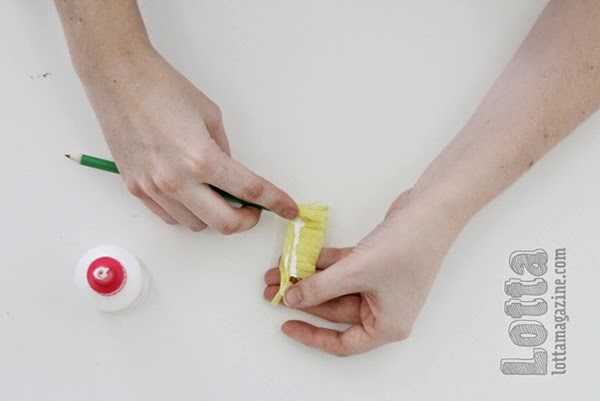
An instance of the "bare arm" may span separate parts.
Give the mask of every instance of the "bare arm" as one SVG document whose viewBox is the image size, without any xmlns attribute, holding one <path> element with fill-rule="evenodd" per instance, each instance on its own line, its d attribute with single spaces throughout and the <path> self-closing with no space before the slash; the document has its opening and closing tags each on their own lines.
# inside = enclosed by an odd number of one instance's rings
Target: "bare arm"
<svg viewBox="0 0 600 401">
<path fill-rule="evenodd" d="M 351 326 L 343 332 L 317 327 L 301 321 L 287 321 L 282 329 L 289 336 L 303 343 L 337 355 L 348 355 L 363 352 L 389 342 L 405 339 L 410 333 L 443 259 L 462 228 L 475 213 L 508 186 L 600 106 L 600 2 L 595 0 L 568 1 L 552 0 L 544 11 L 516 54 L 465 126 L 430 165 L 412 189 L 400 195 L 391 207 L 384 221 L 353 248 L 323 250 L 317 266 L 319 273 L 298 283 L 286 293 L 285 302 L 289 305 L 336 322 L 346 323 Z M 275 268 L 265 274 L 266 285 L 265 298 L 271 299 L 278 289 L 279 275 Z"/>
<path fill-rule="evenodd" d="M 467 219 L 515 180 L 600 106 L 600 2 L 592 0 L 570 2 L 555 0 L 550 2 L 510 63 L 487 94 L 480 105 L 466 125 L 424 173 L 413 190 L 412 197 L 430 202 L 444 202 L 456 216 Z"/>
<path fill-rule="evenodd" d="M 56 5 L 66 36 L 74 66 L 80 75 L 92 74 L 103 70 L 106 64 L 114 64 L 122 58 L 133 57 L 151 47 L 142 18 L 135 0 L 107 0 L 103 1 L 91 0 L 55 0 Z"/>
</svg>

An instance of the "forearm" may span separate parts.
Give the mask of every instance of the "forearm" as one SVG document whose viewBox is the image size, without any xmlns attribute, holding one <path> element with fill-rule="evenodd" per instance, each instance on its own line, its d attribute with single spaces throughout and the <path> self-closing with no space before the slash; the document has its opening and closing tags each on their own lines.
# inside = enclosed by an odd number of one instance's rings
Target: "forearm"
<svg viewBox="0 0 600 401">
<path fill-rule="evenodd" d="M 54 0 L 66 35 L 74 67 L 80 76 L 91 74 L 95 71 L 115 63 L 124 58 L 134 57 L 137 51 L 150 45 L 146 31 L 137 4 L 136 0 Z"/>
<path fill-rule="evenodd" d="M 544 11 L 512 60 L 493 86 L 467 124 L 426 170 L 413 188 L 410 198 L 444 208 L 460 221 L 465 222 L 478 210 L 513 182 L 550 149 L 567 135 L 600 106 L 600 13 L 600 2 L 593 0 L 571 2 L 552 0 Z"/>
</svg>

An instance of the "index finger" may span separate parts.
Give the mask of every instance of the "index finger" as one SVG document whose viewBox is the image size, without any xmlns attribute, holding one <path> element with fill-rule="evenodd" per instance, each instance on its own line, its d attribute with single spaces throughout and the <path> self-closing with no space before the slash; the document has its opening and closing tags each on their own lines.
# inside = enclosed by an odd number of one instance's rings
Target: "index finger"
<svg viewBox="0 0 600 401">
<path fill-rule="evenodd" d="M 239 198 L 265 207 L 282 217 L 288 219 L 294 219 L 298 214 L 298 207 L 296 203 L 288 194 L 264 178 L 254 173 L 236 161 L 226 156 L 224 161 L 220 163 L 216 163 L 217 166 L 211 174 L 204 178 L 208 183 Z"/>
<path fill-rule="evenodd" d="M 356 324 L 351 326 L 345 331 L 340 331 L 318 327 L 302 321 L 293 320 L 285 323 L 282 327 L 282 331 L 288 336 L 308 346 L 313 347 L 337 356 L 349 356 L 365 352 L 375 348 L 382 343 L 368 333 L 362 324 Z"/>
</svg>

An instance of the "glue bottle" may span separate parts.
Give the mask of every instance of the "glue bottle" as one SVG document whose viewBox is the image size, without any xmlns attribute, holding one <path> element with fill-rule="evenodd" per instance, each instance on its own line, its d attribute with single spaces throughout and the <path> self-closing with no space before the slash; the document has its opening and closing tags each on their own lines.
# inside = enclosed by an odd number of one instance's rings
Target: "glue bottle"
<svg viewBox="0 0 600 401">
<path fill-rule="evenodd" d="M 94 306 L 98 309 L 105 312 L 117 312 L 125 310 L 140 302 L 147 289 L 149 280 L 145 270 L 136 257 L 123 248 L 113 245 L 101 245 L 90 250 L 82 256 L 78 263 L 75 273 L 75 279 L 76 285 L 81 293 Z"/>
</svg>

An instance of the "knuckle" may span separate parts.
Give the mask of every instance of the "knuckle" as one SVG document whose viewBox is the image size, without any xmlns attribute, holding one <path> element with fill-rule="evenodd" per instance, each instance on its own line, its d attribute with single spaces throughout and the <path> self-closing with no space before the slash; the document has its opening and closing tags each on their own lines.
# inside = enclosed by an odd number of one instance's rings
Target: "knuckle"
<svg viewBox="0 0 600 401">
<path fill-rule="evenodd" d="M 265 186 L 263 182 L 258 181 L 252 183 L 248 185 L 244 192 L 244 196 L 246 200 L 253 201 L 255 201 L 259 199 L 263 194 L 265 190 Z"/>
<path fill-rule="evenodd" d="M 147 194 L 151 195 L 155 195 L 158 191 L 155 184 L 151 178 L 150 176 L 145 176 L 139 181 L 139 185 L 143 191 Z"/>
<path fill-rule="evenodd" d="M 205 176 L 211 175 L 213 171 L 213 165 L 207 157 L 203 155 L 196 155 L 191 157 L 191 166 L 193 171 L 198 174 Z"/>
<path fill-rule="evenodd" d="M 211 102 L 207 109 L 207 119 L 213 122 L 215 122 L 219 123 L 222 121 L 223 115 L 221 108 L 216 104 Z"/>
<path fill-rule="evenodd" d="M 282 213 L 287 207 L 287 203 L 284 201 L 280 199 L 276 199 L 270 203 L 269 208 L 273 211 Z"/>
<path fill-rule="evenodd" d="M 153 180 L 154 184 L 158 190 L 167 194 L 175 194 L 181 191 L 181 180 L 175 174 L 169 173 L 162 173 L 156 175 Z"/>
<path fill-rule="evenodd" d="M 404 324 L 396 324 L 391 330 L 390 332 L 391 340 L 396 342 L 401 341 L 403 341 L 409 338 L 412 332 L 412 325 Z"/>
<path fill-rule="evenodd" d="M 140 198 L 144 196 L 145 194 L 143 189 L 141 185 L 136 181 L 131 180 L 126 182 L 126 186 L 129 192 L 136 197 Z"/>
<path fill-rule="evenodd" d="M 210 102 L 206 107 L 203 114 L 204 120 L 206 127 L 209 131 L 217 130 L 222 126 L 223 116 L 222 111 L 219 106 L 212 102 Z"/>
</svg>

